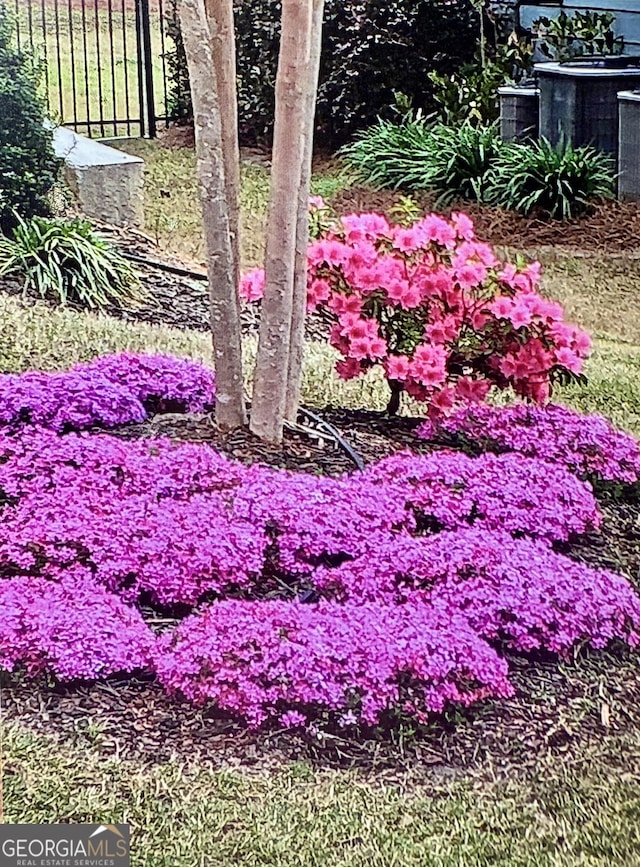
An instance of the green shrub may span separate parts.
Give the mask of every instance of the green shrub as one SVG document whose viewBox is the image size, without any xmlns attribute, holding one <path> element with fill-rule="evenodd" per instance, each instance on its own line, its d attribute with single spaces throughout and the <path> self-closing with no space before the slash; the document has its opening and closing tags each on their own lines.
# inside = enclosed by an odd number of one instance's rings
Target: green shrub
<svg viewBox="0 0 640 867">
<path fill-rule="evenodd" d="M 499 116 L 498 88 L 508 82 L 519 83 L 527 80 L 533 69 L 533 46 L 531 42 L 512 33 L 503 43 L 490 47 L 485 45 L 484 58 L 476 57 L 475 62 L 465 64 L 453 73 L 447 75 L 432 71 L 428 76 L 433 90 L 433 98 L 439 119 L 448 124 L 471 122 L 486 125 L 497 120 Z"/>
<path fill-rule="evenodd" d="M 433 94 L 438 114 L 442 121 L 450 125 L 465 122 L 489 123 L 495 121 L 499 114 L 497 88 L 506 82 L 506 73 L 502 67 L 490 61 L 484 68 L 478 64 L 467 64 L 461 67 L 459 71 L 447 76 L 436 72 L 429 73 L 429 79 L 433 88 Z"/>
<path fill-rule="evenodd" d="M 585 212 L 593 202 L 613 197 L 615 184 L 614 164 L 610 157 L 592 147 L 575 147 L 568 141 L 562 141 L 555 147 L 545 138 L 530 144 L 511 143 L 502 148 L 487 179 L 485 198 L 489 202 L 526 215 L 537 212 L 559 219 L 570 219 Z"/>
<path fill-rule="evenodd" d="M 396 188 L 432 191 L 440 194 L 439 203 L 447 203 L 457 199 L 483 199 L 487 173 L 496 160 L 503 144 L 495 126 L 477 126 L 467 123 L 460 126 L 448 126 L 442 123 L 430 124 L 422 118 L 407 119 L 399 123 L 380 121 L 373 127 L 360 135 L 355 142 L 342 149 L 342 154 L 357 180 L 377 188 Z"/>
<path fill-rule="evenodd" d="M 412 118 L 408 116 L 399 123 L 380 119 L 373 126 L 357 135 L 355 141 L 343 147 L 340 153 L 353 173 L 355 180 L 379 189 L 386 188 L 423 189 L 423 167 L 429 159 L 432 146 L 432 125 L 420 116 Z"/>
<path fill-rule="evenodd" d="M 477 126 L 466 123 L 458 127 L 436 124 L 431 131 L 432 141 L 429 160 L 425 166 L 424 178 L 428 185 L 424 187 L 439 193 L 438 204 L 448 204 L 458 199 L 483 201 L 488 173 L 497 160 L 504 145 L 495 125 L 485 126 Z"/>
<path fill-rule="evenodd" d="M 192 120 L 192 107 L 187 60 L 178 17 L 177 0 L 169 0 L 165 17 L 166 34 L 173 44 L 173 48 L 166 50 L 164 56 L 167 69 L 168 86 L 166 110 L 167 118 L 179 124 Z"/>
<path fill-rule="evenodd" d="M 436 108 L 427 74 L 434 71 L 447 76 L 474 58 L 478 33 L 478 14 L 469 0 L 326 0 L 323 34 L 323 45 L 317 108 L 317 135 L 324 145 L 335 147 L 350 139 L 355 132 L 370 125 L 394 104 L 394 93 L 405 93 L 415 107 L 430 112 Z M 273 124 L 275 80 L 279 45 L 281 3 L 276 0 L 234 0 L 237 38 L 239 120 L 241 137 L 246 144 L 270 139 Z M 170 94 L 171 110 L 183 116 L 185 107 L 182 101 L 188 95 L 185 59 L 175 15 L 176 0 L 168 0 L 167 15 L 175 48 L 169 58 L 173 82 Z"/>
<path fill-rule="evenodd" d="M 61 163 L 54 157 L 51 131 L 44 127 L 46 113 L 44 104 L 38 95 L 36 70 L 28 57 L 14 48 L 12 42 L 12 25 L 6 5 L 0 1 L 0 230 L 6 231 L 16 224 L 16 213 L 25 218 L 35 215 L 42 215 L 48 212 L 47 196 L 56 180 Z"/>
<path fill-rule="evenodd" d="M 616 36 L 613 27 L 616 17 L 614 13 L 608 12 L 578 11 L 568 14 L 562 9 L 556 17 L 542 17 L 533 22 L 532 28 L 539 38 L 539 50 L 551 60 L 566 61 L 580 56 L 599 55 L 620 55 L 624 48 L 624 40 L 622 36 Z"/>
<path fill-rule="evenodd" d="M 142 296 L 139 280 L 130 265 L 114 247 L 95 233 L 89 223 L 78 219 L 70 221 L 35 217 L 27 222 L 20 220 L 11 237 L 0 237 L 0 277 L 10 274 L 24 276 L 25 289 L 37 292 L 42 297 L 64 304 L 70 302 L 89 308 L 97 308 L 113 305 L 124 307 L 134 305 Z"/>
</svg>

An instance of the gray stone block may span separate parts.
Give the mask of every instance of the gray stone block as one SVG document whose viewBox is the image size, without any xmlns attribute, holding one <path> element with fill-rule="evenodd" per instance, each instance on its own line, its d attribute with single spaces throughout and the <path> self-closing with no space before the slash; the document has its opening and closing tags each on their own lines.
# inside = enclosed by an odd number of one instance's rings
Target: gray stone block
<svg viewBox="0 0 640 867">
<path fill-rule="evenodd" d="M 57 127 L 54 132 L 54 148 L 57 156 L 65 160 L 65 177 L 82 211 L 87 217 L 118 226 L 131 226 L 141 228 L 144 224 L 144 160 L 80 135 L 64 127 Z"/>
</svg>

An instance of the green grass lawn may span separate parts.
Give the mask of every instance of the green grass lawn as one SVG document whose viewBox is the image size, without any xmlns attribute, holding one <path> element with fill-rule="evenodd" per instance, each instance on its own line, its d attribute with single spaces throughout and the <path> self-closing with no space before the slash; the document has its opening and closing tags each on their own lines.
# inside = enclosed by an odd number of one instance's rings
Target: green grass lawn
<svg viewBox="0 0 640 867">
<path fill-rule="evenodd" d="M 633 867 L 640 863 L 640 793 L 637 770 L 610 768 L 604 758 L 584 769 L 568 770 L 561 763 L 521 780 L 516 777 L 493 781 L 471 773 L 454 782 L 439 781 L 436 774 L 407 773 L 391 780 L 349 771 L 315 770 L 303 763 L 276 764 L 263 771 L 220 770 L 205 762 L 189 762 L 178 758 L 163 764 L 145 765 L 100 756 L 99 749 L 59 744 L 10 724 L 5 730 L 5 820 L 9 822 L 129 822 L 132 827 L 132 864 L 136 867 L 361 867 L 606 867 Z M 629 762 L 640 757 L 638 736 L 629 755 Z"/>
<path fill-rule="evenodd" d="M 134 867 L 483 867 L 638 867 L 640 863 L 640 729 L 637 699 L 640 675 L 636 656 L 624 671 L 624 690 L 607 660 L 591 668 L 569 661 L 562 668 L 566 685 L 578 680 L 589 687 L 566 706 L 558 703 L 541 678 L 536 712 L 548 715 L 549 733 L 543 749 L 526 741 L 502 744 L 504 753 L 490 755 L 482 743 L 482 729 L 492 709 L 456 723 L 478 742 L 479 760 L 446 767 L 411 761 L 397 744 L 398 765 L 373 760 L 356 770 L 294 760 L 267 744 L 257 758 L 248 737 L 246 761 L 238 761 L 241 745 L 231 754 L 190 755 L 171 732 L 165 733 L 173 759 L 121 759 L 104 739 L 100 715 L 74 714 L 73 734 L 57 731 L 43 710 L 37 726 L 14 720 L 4 723 L 4 774 L 5 820 L 11 822 L 130 821 Z M 640 299 L 640 269 L 634 260 L 545 252 L 545 291 L 565 303 L 570 316 L 596 334 L 594 354 L 588 365 L 589 385 L 561 392 L 560 399 L 586 412 L 601 412 L 640 437 L 640 326 L 636 313 Z M 171 352 L 211 361 L 209 339 L 203 334 L 122 322 L 103 316 L 53 309 L 42 303 L 24 308 L 16 299 L 0 295 L 0 370 L 20 371 L 33 366 L 53 370 L 108 352 L 126 349 Z M 165 250 L 199 261 L 204 257 L 192 152 L 139 141 L 125 147 L 147 159 L 147 228 Z M 322 343 L 307 346 L 302 400 L 309 405 L 338 404 L 382 409 L 386 403 L 385 384 L 377 377 L 344 383 L 333 374 L 334 352 Z M 265 168 L 247 162 L 243 168 L 243 258 L 245 267 L 260 262 L 268 181 Z M 315 175 L 313 192 L 330 196 L 343 182 L 334 170 Z M 248 378 L 256 341 L 246 340 Z M 611 721 L 603 722 L 604 703 L 611 708 Z M 206 719 L 194 713 L 194 727 L 206 725 Z M 555 746 L 553 732 L 565 736 Z M 577 736 L 587 722 L 587 735 Z"/>
</svg>

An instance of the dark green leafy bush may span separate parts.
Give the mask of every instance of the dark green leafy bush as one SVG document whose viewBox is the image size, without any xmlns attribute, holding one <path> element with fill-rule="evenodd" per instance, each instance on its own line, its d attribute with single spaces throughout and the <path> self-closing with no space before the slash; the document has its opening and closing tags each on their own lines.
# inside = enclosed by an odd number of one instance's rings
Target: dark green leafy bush
<svg viewBox="0 0 640 867">
<path fill-rule="evenodd" d="M 458 127 L 436 124 L 432 129 L 432 144 L 427 169 L 430 189 L 440 193 L 438 204 L 448 204 L 457 199 L 483 200 L 488 173 L 495 164 L 504 145 L 495 126 L 477 126 L 467 123 Z"/>
<path fill-rule="evenodd" d="M 422 118 L 412 119 L 407 118 L 401 124 L 382 121 L 359 136 L 355 142 L 343 148 L 342 154 L 359 181 L 378 188 L 400 188 L 408 190 L 429 190 L 440 193 L 440 203 L 444 204 L 458 198 L 482 199 L 488 171 L 495 162 L 503 145 L 495 126 L 476 126 L 469 123 L 451 127 L 441 123 L 430 124 Z"/>
<path fill-rule="evenodd" d="M 488 177 L 485 197 L 488 202 L 525 214 L 537 212 L 559 219 L 570 219 L 586 211 L 592 202 L 613 197 L 615 185 L 615 172 L 613 162 L 610 157 L 592 147 L 575 147 L 567 140 L 554 147 L 546 138 L 530 144 L 512 143 L 503 147 Z"/>
<path fill-rule="evenodd" d="M 498 88 L 508 82 L 519 83 L 525 81 L 533 70 L 533 46 L 528 40 L 519 38 L 513 32 L 505 42 L 492 47 L 491 52 L 485 45 L 484 60 L 478 58 L 472 63 L 464 64 L 451 75 L 433 71 L 428 75 L 433 91 L 433 98 L 439 118 L 447 124 L 470 122 L 488 125 L 499 118 Z"/>
<path fill-rule="evenodd" d="M 327 0 L 324 20 L 323 47 L 317 110 L 318 137 L 323 144 L 334 147 L 346 141 L 356 132 L 368 126 L 393 105 L 397 93 L 405 94 L 415 108 L 430 112 L 436 108 L 428 75 L 432 70 L 448 76 L 474 58 L 478 33 L 478 14 L 470 0 Z M 275 80 L 279 42 L 281 3 L 276 0 L 235 0 L 237 40 L 240 135 L 245 142 L 270 139 L 273 120 Z M 176 62 L 171 100 L 173 105 L 185 96 L 187 79 L 179 34 L 171 28 L 177 50 L 171 56 Z M 169 0 L 169 20 L 175 25 L 175 0 Z"/>
<path fill-rule="evenodd" d="M 612 12 L 576 11 L 569 15 L 562 9 L 556 17 L 542 17 L 533 23 L 533 29 L 539 40 L 539 48 L 543 55 L 553 60 L 566 61 L 583 55 L 614 55 L 622 53 L 624 46 L 624 38 L 616 35 L 612 27 L 617 17 Z"/>
<path fill-rule="evenodd" d="M 24 217 L 48 213 L 47 196 L 56 180 L 61 164 L 53 154 L 52 131 L 45 128 L 45 107 L 37 92 L 37 73 L 30 59 L 15 49 L 12 42 L 12 25 L 6 5 L 0 1 L 0 230 L 6 231 L 16 224 L 16 213 Z"/>
<path fill-rule="evenodd" d="M 36 217 L 28 221 L 20 220 L 11 237 L 0 237 L 0 277 L 11 273 L 24 277 L 26 290 L 34 291 L 44 298 L 63 304 L 70 302 L 89 308 L 97 308 L 113 305 L 124 307 L 133 306 L 143 295 L 137 275 L 118 250 L 94 232 L 90 223 L 79 219 L 69 221 Z"/>
<path fill-rule="evenodd" d="M 168 78 L 168 88 L 166 110 L 167 118 L 179 124 L 192 120 L 192 107 L 187 60 L 178 17 L 177 0 L 169 0 L 165 19 L 167 36 L 173 45 L 172 49 L 165 51 L 165 56 Z"/>
</svg>

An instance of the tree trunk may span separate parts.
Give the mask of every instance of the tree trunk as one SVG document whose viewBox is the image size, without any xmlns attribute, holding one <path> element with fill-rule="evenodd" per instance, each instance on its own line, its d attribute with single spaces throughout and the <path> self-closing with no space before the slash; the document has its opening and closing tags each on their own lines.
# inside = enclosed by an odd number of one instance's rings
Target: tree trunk
<svg viewBox="0 0 640 867">
<path fill-rule="evenodd" d="M 296 249 L 290 346 L 285 409 L 285 417 L 292 422 L 296 422 L 300 399 L 307 297 L 307 253 L 309 242 L 309 201 L 313 153 L 313 144 L 318 81 L 321 55 L 324 0 L 313 0 L 311 41 L 307 83 L 308 91 L 304 134 L 305 136 L 303 165 L 299 192 L 296 237 Z"/>
<path fill-rule="evenodd" d="M 265 265 L 266 277 L 254 385 L 250 429 L 265 440 L 278 443 L 282 440 L 289 362 L 299 196 L 305 152 L 306 117 L 309 105 L 308 97 L 312 7 L 309 0 L 283 0 L 281 40 L 276 88 L 276 103 Z"/>
<path fill-rule="evenodd" d="M 240 222 L 239 207 L 240 185 L 240 160 L 238 134 L 238 114 L 236 60 L 236 49 L 233 0 L 204 0 L 211 36 L 214 67 L 218 83 L 218 95 L 221 119 L 223 152 L 229 218 L 234 264 L 234 276 L 238 286 L 240 278 Z"/>
<path fill-rule="evenodd" d="M 238 288 L 234 267 L 233 245 L 231 237 L 223 147 L 221 114 L 217 78 L 212 55 L 212 43 L 203 0 L 181 0 L 179 8 L 180 24 L 189 68 L 192 96 L 196 145 L 197 168 L 207 249 L 211 323 L 217 384 L 216 405 L 216 422 L 225 431 L 246 424 L 242 371 L 242 356 Z"/>
</svg>

